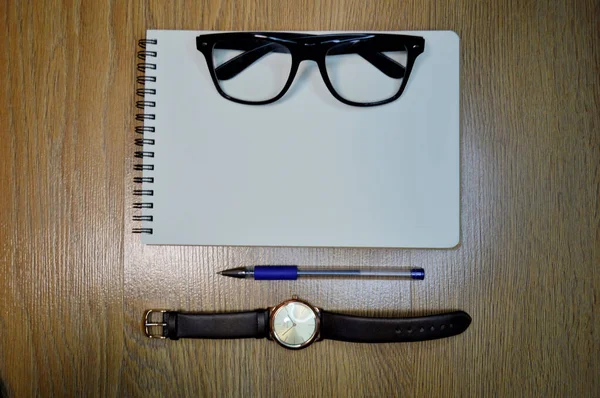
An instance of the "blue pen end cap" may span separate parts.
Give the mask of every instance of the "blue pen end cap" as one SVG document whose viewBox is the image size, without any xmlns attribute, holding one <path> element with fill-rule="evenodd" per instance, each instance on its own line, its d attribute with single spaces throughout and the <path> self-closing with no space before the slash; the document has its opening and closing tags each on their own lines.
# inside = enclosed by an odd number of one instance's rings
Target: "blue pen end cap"
<svg viewBox="0 0 600 398">
<path fill-rule="evenodd" d="M 416 269 L 411 269 L 411 278 L 413 279 L 420 280 L 424 280 L 425 276 L 425 272 L 423 268 L 414 268 Z"/>
</svg>

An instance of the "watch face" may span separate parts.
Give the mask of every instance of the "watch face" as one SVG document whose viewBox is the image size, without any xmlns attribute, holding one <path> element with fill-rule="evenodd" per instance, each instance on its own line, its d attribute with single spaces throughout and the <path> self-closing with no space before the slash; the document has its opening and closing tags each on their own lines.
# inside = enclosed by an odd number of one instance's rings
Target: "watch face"
<svg viewBox="0 0 600 398">
<path fill-rule="evenodd" d="M 273 336 L 278 343 L 287 348 L 295 349 L 304 348 L 315 340 L 317 334 L 319 322 L 318 316 L 313 308 L 309 305 L 301 301 L 293 299 L 285 302 L 276 307 L 271 316 L 271 328 Z"/>
</svg>

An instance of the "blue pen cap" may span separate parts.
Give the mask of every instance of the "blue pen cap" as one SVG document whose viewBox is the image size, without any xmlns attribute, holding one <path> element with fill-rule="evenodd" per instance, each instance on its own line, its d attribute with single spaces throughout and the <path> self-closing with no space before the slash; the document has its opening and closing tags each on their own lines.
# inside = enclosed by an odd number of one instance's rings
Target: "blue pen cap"
<svg viewBox="0 0 600 398">
<path fill-rule="evenodd" d="M 411 278 L 417 280 L 424 280 L 425 274 L 425 272 L 423 268 L 413 268 L 415 269 L 411 269 Z"/>
</svg>

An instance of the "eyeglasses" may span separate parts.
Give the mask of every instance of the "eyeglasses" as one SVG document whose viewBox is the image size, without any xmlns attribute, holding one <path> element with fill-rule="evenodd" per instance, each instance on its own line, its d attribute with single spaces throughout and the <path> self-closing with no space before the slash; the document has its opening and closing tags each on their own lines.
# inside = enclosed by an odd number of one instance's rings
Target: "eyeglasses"
<svg viewBox="0 0 600 398">
<path fill-rule="evenodd" d="M 311 60 L 316 62 L 325 84 L 334 97 L 345 104 L 364 107 L 386 104 L 399 98 L 404 90 L 416 59 L 424 51 L 425 41 L 422 37 L 404 35 L 360 33 L 316 35 L 301 33 L 251 32 L 233 32 L 201 35 L 197 37 L 196 47 L 204 56 L 216 89 L 224 98 L 239 103 L 253 105 L 269 104 L 282 98 L 291 86 L 301 61 Z"/>
</svg>

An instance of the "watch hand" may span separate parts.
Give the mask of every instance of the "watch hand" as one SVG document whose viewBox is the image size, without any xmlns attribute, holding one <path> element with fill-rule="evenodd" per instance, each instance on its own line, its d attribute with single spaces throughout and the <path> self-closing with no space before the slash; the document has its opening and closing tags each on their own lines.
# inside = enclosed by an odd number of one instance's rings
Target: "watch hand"
<svg viewBox="0 0 600 398">
<path fill-rule="evenodd" d="M 288 332 L 293 329 L 295 325 L 293 326 L 292 326 L 286 330 L 286 331 L 281 334 L 281 338 L 282 337 Z"/>
<path fill-rule="evenodd" d="M 288 317 L 292 323 L 293 326 L 291 327 L 296 326 L 296 324 L 289 313 L 288 309 L 286 308 L 288 307 L 283 308 L 285 309 L 288 316 Z"/>
</svg>

